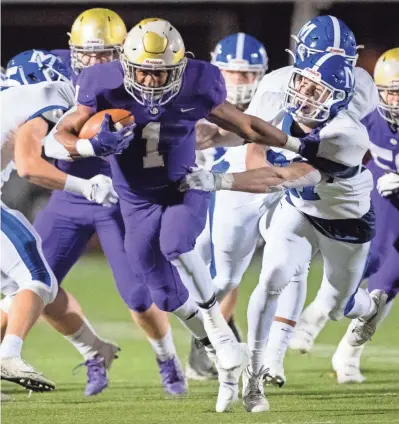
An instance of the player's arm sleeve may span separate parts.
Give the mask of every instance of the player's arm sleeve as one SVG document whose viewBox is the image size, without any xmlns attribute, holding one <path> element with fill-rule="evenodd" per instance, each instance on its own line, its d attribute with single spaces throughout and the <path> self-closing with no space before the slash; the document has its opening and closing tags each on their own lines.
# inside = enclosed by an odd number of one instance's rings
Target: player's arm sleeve
<svg viewBox="0 0 399 424">
<path fill-rule="evenodd" d="M 361 168 L 362 160 L 367 150 L 368 143 L 368 138 L 367 131 L 354 127 L 343 127 L 335 126 L 331 128 L 326 127 L 320 131 L 299 139 L 300 143 L 299 154 L 308 160 L 311 165 L 328 176 L 342 178 L 350 178 L 357 174 Z"/>
</svg>

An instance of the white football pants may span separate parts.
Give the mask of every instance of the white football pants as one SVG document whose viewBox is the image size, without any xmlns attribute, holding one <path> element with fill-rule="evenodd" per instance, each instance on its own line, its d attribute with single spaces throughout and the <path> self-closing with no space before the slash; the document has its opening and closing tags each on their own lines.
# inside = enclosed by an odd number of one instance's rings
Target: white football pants
<svg viewBox="0 0 399 424">
<path fill-rule="evenodd" d="M 329 318 L 335 320 L 340 319 L 346 314 L 352 318 L 365 315 L 369 310 L 372 303 L 368 293 L 361 289 L 358 289 L 366 266 L 370 243 L 358 244 L 346 243 L 328 238 L 315 229 L 305 216 L 284 199 L 277 208 L 267 235 L 268 239 L 263 255 L 262 268 L 258 284 L 251 296 L 248 308 L 248 340 L 249 346 L 253 352 L 261 353 L 266 345 L 273 319 L 276 313 L 278 299 L 280 294 L 292 278 L 302 273 L 316 252 L 320 251 L 324 261 L 324 274 L 329 283 L 330 296 L 334 301 L 334 306 L 329 313 Z M 349 312 L 346 306 L 355 303 Z"/>
<path fill-rule="evenodd" d="M 10 209 L 3 204 L 1 206 L 1 272 L 2 276 L 1 287 L 1 293 L 7 297 L 11 297 L 21 290 L 30 290 L 37 294 L 43 301 L 45 305 L 49 304 L 55 299 L 58 289 L 58 285 L 54 275 L 47 263 L 42 251 L 41 240 L 35 229 L 29 222 L 20 212 Z"/>
</svg>

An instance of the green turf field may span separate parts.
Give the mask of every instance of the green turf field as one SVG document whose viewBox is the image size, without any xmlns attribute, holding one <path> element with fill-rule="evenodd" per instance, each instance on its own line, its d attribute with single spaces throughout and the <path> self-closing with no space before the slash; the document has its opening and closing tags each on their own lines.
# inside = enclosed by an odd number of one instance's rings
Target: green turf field
<svg viewBox="0 0 399 424">
<path fill-rule="evenodd" d="M 318 343 L 311 355 L 305 356 L 289 352 L 286 362 L 287 385 L 282 389 L 273 388 L 267 391 L 271 405 L 271 412 L 264 414 L 248 414 L 239 402 L 230 414 L 215 414 L 214 410 L 217 388 L 217 382 L 190 382 L 189 395 L 182 399 L 168 397 L 162 391 L 152 350 L 141 332 L 130 322 L 128 313 L 114 288 L 111 274 L 102 256 L 88 256 L 81 260 L 68 277 L 64 286 L 75 295 L 100 334 L 119 343 L 123 351 L 110 372 L 111 383 L 109 388 L 100 395 L 90 398 L 82 397 L 86 378 L 84 367 L 76 376 L 72 375 L 72 370 L 82 359 L 71 345 L 45 323 L 41 321 L 32 332 L 25 345 L 23 354 L 26 359 L 56 382 L 57 388 L 55 392 L 47 394 L 33 394 L 28 399 L 28 392 L 16 385 L 4 383 L 2 389 L 15 397 L 15 402 L 5 404 L 2 409 L 2 424 L 23 424 L 32 423 L 45 424 L 170 423 L 276 423 L 338 424 L 353 423 L 399 423 L 399 306 L 395 305 L 392 312 L 366 349 L 363 361 L 363 370 L 368 379 L 361 385 L 341 386 L 336 383 L 331 373 L 330 358 L 335 346 L 346 328 L 348 321 L 344 320 L 338 323 L 330 323 L 318 339 Z M 237 316 L 242 330 L 246 329 L 246 305 L 253 286 L 257 279 L 259 261 L 255 260 L 241 287 L 240 301 Z M 190 337 L 176 321 L 172 318 L 175 340 L 182 361 L 186 360 Z M 312 298 L 320 280 L 321 266 L 314 266 L 310 277 L 308 301 Z"/>
</svg>

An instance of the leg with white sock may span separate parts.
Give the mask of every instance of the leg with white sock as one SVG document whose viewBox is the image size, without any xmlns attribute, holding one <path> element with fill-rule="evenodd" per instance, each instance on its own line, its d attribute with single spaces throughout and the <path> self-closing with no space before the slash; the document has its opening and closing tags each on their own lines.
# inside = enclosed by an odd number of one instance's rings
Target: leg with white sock
<svg viewBox="0 0 399 424">
<path fill-rule="evenodd" d="M 351 243 L 334 240 L 319 233 L 317 235 L 320 248 L 324 260 L 325 274 L 327 279 L 330 284 L 330 295 L 334 300 L 334 305 L 328 314 L 330 319 L 335 320 L 339 320 L 345 316 L 349 318 L 358 318 L 363 322 L 368 324 L 367 334 L 361 334 L 354 328 L 357 320 L 352 322 L 348 329 L 349 342 L 353 347 L 361 344 L 371 337 L 374 332 L 376 327 L 375 323 L 382 311 L 382 307 L 386 303 L 387 295 L 383 290 L 375 290 L 369 294 L 366 290 L 359 288 L 367 266 L 370 246 L 370 242 L 358 243 Z"/>
<path fill-rule="evenodd" d="M 307 285 L 307 279 L 309 266 L 307 263 L 301 271 L 291 278 L 289 283 L 282 292 L 279 297 L 277 311 L 271 328 L 265 356 L 266 360 L 265 364 L 268 369 L 266 376 L 266 381 L 277 386 L 282 387 L 286 380 L 284 372 L 284 361 L 285 355 L 295 328 L 296 323 L 302 310 L 306 299 Z"/>
<path fill-rule="evenodd" d="M 303 354 L 309 353 L 313 347 L 314 342 L 319 334 L 325 326 L 329 320 L 329 311 L 333 309 L 335 304 L 335 298 L 333 295 L 335 292 L 328 281 L 324 269 L 322 282 L 315 299 L 306 308 L 302 313 L 294 331 L 289 347 L 294 350 L 296 350 Z"/>
<path fill-rule="evenodd" d="M 303 266 L 309 262 L 316 247 L 316 243 L 311 225 L 302 214 L 287 202 L 283 201 L 276 217 L 273 221 L 269 231 L 268 242 L 265 247 L 263 255 L 262 268 L 258 284 L 251 296 L 248 307 L 248 342 L 252 355 L 249 367 L 246 376 L 243 380 L 243 400 L 246 410 L 253 412 L 267 411 L 269 407 L 263 393 L 263 376 L 265 372 L 265 353 L 270 331 L 277 309 L 277 305 L 280 294 L 295 274 L 300 272 Z"/>
<path fill-rule="evenodd" d="M 40 238 L 32 226 L 23 215 L 2 205 L 1 210 L 2 229 L 1 234 L 2 266 L 2 273 L 8 277 L 2 283 L 2 293 L 7 296 L 14 296 L 8 311 L 6 331 L 0 348 L 1 368 L 1 377 L 6 380 L 14 382 L 35 391 L 46 391 L 54 389 L 54 384 L 21 359 L 21 353 L 24 340 L 42 312 L 44 307 L 55 299 L 58 287 L 56 279 L 49 267 L 43 255 Z"/>
</svg>

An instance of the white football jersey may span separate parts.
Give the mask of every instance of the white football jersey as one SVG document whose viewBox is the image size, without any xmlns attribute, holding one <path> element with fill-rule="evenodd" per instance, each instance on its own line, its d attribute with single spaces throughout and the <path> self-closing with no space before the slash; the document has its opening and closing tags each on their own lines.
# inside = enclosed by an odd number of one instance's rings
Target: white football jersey
<svg viewBox="0 0 399 424">
<path fill-rule="evenodd" d="M 371 76 L 363 68 L 355 67 L 355 81 L 356 85 L 354 95 L 352 100 L 348 106 L 348 110 L 356 115 L 359 120 L 361 120 L 376 109 L 379 101 L 379 96 L 377 88 Z M 268 91 L 266 92 L 284 93 L 287 87 L 292 74 L 293 66 L 287 66 L 265 75 L 258 87 L 257 93 Z"/>
<path fill-rule="evenodd" d="M 332 167 L 341 169 L 347 167 L 349 173 L 354 172 L 353 176 L 349 178 L 339 178 L 332 175 L 334 170 L 322 169 L 323 179 L 316 187 L 307 187 L 293 191 L 290 195 L 291 200 L 298 209 L 309 215 L 326 219 L 342 219 L 359 218 L 370 210 L 370 192 L 372 188 L 372 177 L 370 172 L 362 167 L 362 160 L 369 147 L 370 143 L 367 131 L 359 119 L 359 110 L 355 113 L 344 109 L 320 131 L 317 151 L 315 155 L 317 160 L 324 160 L 324 165 L 328 164 Z M 282 106 L 284 98 L 285 88 L 291 75 L 292 67 L 286 67 L 266 75 L 263 79 L 246 113 L 256 116 L 272 124 L 282 130 L 287 115 Z M 273 148 L 272 149 L 277 158 L 281 155 L 289 161 L 301 157 L 295 153 L 282 149 Z M 370 105 L 365 105 L 362 110 L 364 114 Z M 357 104 L 364 104 L 364 102 L 357 102 Z M 368 90 L 362 90 L 363 94 Z M 308 158 L 312 162 L 312 158 Z"/>
<path fill-rule="evenodd" d="M 313 187 L 307 187 L 290 191 L 290 198 L 293 204 L 300 210 L 309 215 L 325 219 L 347 219 L 360 218 L 368 212 L 371 205 L 370 194 L 373 187 L 373 180 L 371 172 L 361 165 L 363 158 L 369 148 L 370 144 L 367 130 L 360 122 L 355 115 L 348 111 L 342 111 L 322 129 L 318 135 L 319 141 L 316 152 L 312 153 L 308 160 L 312 163 L 322 162 L 322 167 L 316 166 L 320 171 L 323 177 L 321 182 Z M 336 176 L 346 174 L 346 179 Z M 306 137 L 303 137 L 304 142 L 306 151 Z M 314 141 L 310 142 L 314 145 Z"/>
<path fill-rule="evenodd" d="M 13 168 L 14 148 L 14 136 L 17 129 L 26 122 L 38 116 L 43 116 L 54 123 L 61 117 L 62 113 L 70 108 L 75 104 L 73 87 L 69 83 L 63 82 L 42 82 L 42 83 L 12 87 L 1 91 L 1 173 L 2 184 L 8 180 L 10 174 Z"/>
</svg>

